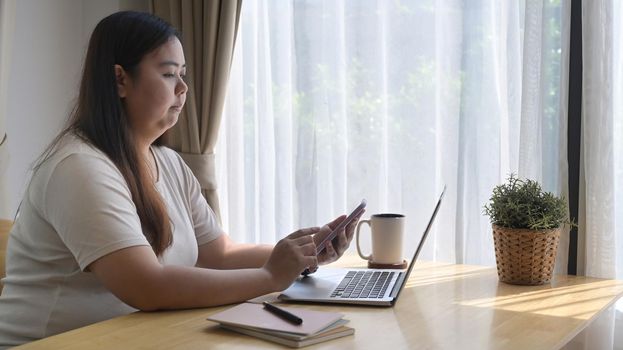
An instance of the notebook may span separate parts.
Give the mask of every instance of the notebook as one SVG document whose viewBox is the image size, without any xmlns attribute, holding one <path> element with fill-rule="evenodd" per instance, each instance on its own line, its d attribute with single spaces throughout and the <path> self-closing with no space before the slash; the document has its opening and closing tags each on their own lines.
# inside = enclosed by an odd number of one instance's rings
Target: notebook
<svg viewBox="0 0 623 350">
<path fill-rule="evenodd" d="M 446 187 L 444 186 L 431 217 L 411 260 L 407 270 L 377 269 L 364 268 L 356 269 L 321 268 L 314 274 L 299 278 L 278 297 L 285 301 L 294 301 L 347 304 L 357 304 L 377 306 L 393 306 L 397 300 L 400 292 L 406 283 L 438 212 L 445 192 Z"/>
<path fill-rule="evenodd" d="M 208 320 L 218 322 L 222 328 L 286 345 L 293 347 L 301 347 L 349 335 L 354 333 L 354 329 L 345 326 L 348 320 L 343 319 L 343 314 L 335 312 L 327 312 L 279 306 L 281 308 L 303 319 L 303 323 L 299 325 L 293 324 L 264 309 L 263 305 L 254 303 L 243 303 L 208 317 Z"/>
<path fill-rule="evenodd" d="M 299 336 L 291 334 L 278 332 L 258 331 L 241 327 L 237 327 L 221 324 L 222 328 L 237 332 L 243 334 L 271 341 L 277 343 L 295 348 L 303 347 L 354 334 L 354 329 L 352 328 L 341 325 L 329 329 L 318 334 L 306 336 Z M 336 324 L 340 324 L 339 320 Z M 341 320 L 346 322 L 346 320 Z"/>
</svg>

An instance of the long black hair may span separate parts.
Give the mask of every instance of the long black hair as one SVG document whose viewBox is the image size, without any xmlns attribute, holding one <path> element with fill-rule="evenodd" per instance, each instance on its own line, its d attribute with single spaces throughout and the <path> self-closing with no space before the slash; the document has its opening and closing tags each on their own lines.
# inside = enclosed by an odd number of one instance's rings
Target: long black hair
<svg viewBox="0 0 623 350">
<path fill-rule="evenodd" d="M 65 134 L 73 132 L 106 154 L 118 168 L 127 183 L 141 223 L 143 232 L 156 254 L 160 255 L 172 242 L 172 231 L 165 205 L 154 185 L 144 161 L 136 148 L 134 140 L 122 101 L 118 93 L 114 66 L 119 65 L 133 78 L 138 75 L 137 67 L 145 56 L 173 38 L 180 36 L 177 30 L 160 18 L 147 13 L 127 11 L 112 14 L 100 21 L 95 28 L 90 39 L 83 71 L 78 98 L 66 127 L 51 144 L 35 167 L 35 171 L 52 153 Z M 159 144 L 163 138 L 159 138 L 155 143 Z"/>
</svg>

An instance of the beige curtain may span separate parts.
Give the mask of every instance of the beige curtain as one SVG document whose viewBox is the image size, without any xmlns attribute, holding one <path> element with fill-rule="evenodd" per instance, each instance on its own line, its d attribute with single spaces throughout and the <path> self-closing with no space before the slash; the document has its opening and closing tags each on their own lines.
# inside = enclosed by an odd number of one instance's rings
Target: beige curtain
<svg viewBox="0 0 623 350">
<path fill-rule="evenodd" d="M 201 185 L 203 194 L 220 220 L 220 213 L 217 192 L 214 149 L 216 144 L 227 86 L 240 14 L 242 0 L 152 0 L 152 9 L 154 14 L 166 20 L 181 31 L 187 66 L 187 80 L 189 88 L 186 105 L 176 126 L 169 132 L 168 139 L 169 146 L 178 151 L 197 177 Z"/>
<path fill-rule="evenodd" d="M 7 144 L 6 121 L 8 86 L 8 77 L 10 61 L 10 56 L 13 32 L 13 23 L 15 15 L 15 0 L 0 0 L 0 218 L 11 219 L 13 218 L 9 204 L 9 196 L 6 184 L 7 180 L 7 173 L 9 162 L 9 157 Z"/>
</svg>

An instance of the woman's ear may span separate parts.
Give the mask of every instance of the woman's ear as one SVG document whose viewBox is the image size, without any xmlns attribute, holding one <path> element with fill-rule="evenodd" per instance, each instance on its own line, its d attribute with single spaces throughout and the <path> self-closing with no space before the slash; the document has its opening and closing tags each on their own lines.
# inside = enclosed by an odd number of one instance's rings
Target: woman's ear
<svg viewBox="0 0 623 350">
<path fill-rule="evenodd" d="M 127 75 L 124 69 L 120 65 L 116 64 L 115 63 L 114 68 L 114 69 L 117 87 L 118 93 L 120 98 L 125 98 L 127 93 L 128 76 Z"/>
</svg>

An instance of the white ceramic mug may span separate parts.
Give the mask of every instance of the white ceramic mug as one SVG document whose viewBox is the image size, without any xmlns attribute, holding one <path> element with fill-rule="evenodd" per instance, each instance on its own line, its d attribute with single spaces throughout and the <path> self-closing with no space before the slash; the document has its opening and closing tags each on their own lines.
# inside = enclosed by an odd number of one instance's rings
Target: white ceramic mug
<svg viewBox="0 0 623 350">
<path fill-rule="evenodd" d="M 368 260 L 376 264 L 401 264 L 403 261 L 402 250 L 405 216 L 401 214 L 395 214 L 386 213 L 372 215 L 369 220 L 360 220 L 357 226 L 356 233 L 357 249 L 358 253 L 362 259 Z M 362 224 L 366 224 L 370 226 L 371 230 L 372 246 L 372 253 L 369 255 L 364 255 L 360 247 L 360 229 Z"/>
</svg>

